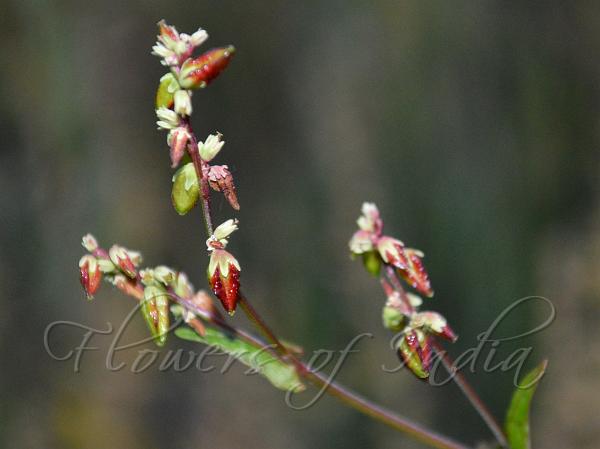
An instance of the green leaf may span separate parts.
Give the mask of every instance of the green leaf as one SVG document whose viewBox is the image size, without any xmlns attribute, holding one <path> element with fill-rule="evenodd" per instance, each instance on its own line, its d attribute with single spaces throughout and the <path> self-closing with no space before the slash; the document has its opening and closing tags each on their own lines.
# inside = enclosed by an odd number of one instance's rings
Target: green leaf
<svg viewBox="0 0 600 449">
<path fill-rule="evenodd" d="M 178 214 L 184 215 L 191 210 L 199 199 L 199 185 L 197 176 L 194 165 L 190 162 L 180 168 L 173 177 L 172 198 L 173 205 Z"/>
<path fill-rule="evenodd" d="M 545 360 L 522 378 L 517 388 L 513 394 L 507 413 L 505 425 L 505 429 L 509 444 L 511 449 L 531 449 L 529 422 L 529 416 L 530 404 L 534 393 L 541 378 L 545 373 L 547 366 L 547 360 Z"/>
<path fill-rule="evenodd" d="M 282 362 L 269 353 L 266 349 L 260 348 L 233 336 L 227 335 L 216 329 L 207 327 L 205 335 L 201 336 L 192 329 L 187 327 L 180 327 L 175 330 L 175 335 L 185 340 L 203 343 L 207 345 L 216 347 L 225 352 L 233 356 L 243 364 L 250 367 L 254 370 L 268 379 L 276 388 L 287 391 L 291 390 L 297 392 L 303 391 L 306 387 L 302 384 L 294 366 Z"/>
</svg>

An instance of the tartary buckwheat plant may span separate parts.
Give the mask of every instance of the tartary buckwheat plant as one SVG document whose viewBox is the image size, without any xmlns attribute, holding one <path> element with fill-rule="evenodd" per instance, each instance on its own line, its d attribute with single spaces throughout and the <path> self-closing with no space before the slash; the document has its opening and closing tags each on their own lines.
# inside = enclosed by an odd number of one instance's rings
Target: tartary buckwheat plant
<svg viewBox="0 0 600 449">
<path fill-rule="evenodd" d="M 140 253 L 116 244 L 103 248 L 90 233 L 82 238 L 82 244 L 87 252 L 79 261 L 80 279 L 88 300 L 93 298 L 104 279 L 122 292 L 138 301 L 141 314 L 155 343 L 163 347 L 172 329 L 177 337 L 216 347 L 230 354 L 262 375 L 275 387 L 292 394 L 304 390 L 307 384 L 312 384 L 357 410 L 432 447 L 462 449 L 470 447 L 417 424 L 358 395 L 311 368 L 302 358 L 302 351 L 295 345 L 282 341 L 254 308 L 240 287 L 241 264 L 226 247 L 240 224 L 236 218 L 228 218 L 215 227 L 211 204 L 211 191 L 222 193 L 234 212 L 240 209 L 233 177 L 227 165 L 214 163 L 224 152 L 225 141 L 219 132 L 210 133 L 201 141 L 192 128 L 193 95 L 206 87 L 225 70 L 235 53 L 234 46 L 215 48 L 195 57 L 194 53 L 209 37 L 203 28 L 188 36 L 161 20 L 157 40 L 151 51 L 168 71 L 160 79 L 156 96 L 157 129 L 165 132 L 173 174 L 172 203 L 176 212 L 183 216 L 199 205 L 206 233 L 207 284 L 226 312 L 231 316 L 240 307 L 254 324 L 260 336 L 230 325 L 207 291 L 194 288 L 186 274 L 163 265 L 141 268 L 142 257 Z M 454 372 L 452 361 L 441 345 L 441 341 L 454 342 L 458 337 L 441 314 L 421 308 L 434 294 L 423 260 L 424 254 L 419 250 L 407 247 L 399 239 L 383 234 L 384 224 L 377 206 L 365 201 L 357 221 L 358 229 L 348 242 L 351 256 L 361 259 L 366 270 L 379 279 L 385 300 L 382 309 L 383 326 L 394 334 L 395 348 L 401 361 L 416 378 L 427 382 L 436 359 L 452 372 L 454 380 L 487 424 L 500 447 L 517 449 L 529 447 L 528 412 L 533 388 L 516 391 L 509 407 L 505 428 L 501 427 L 460 373 Z M 522 384 L 528 385 L 543 374 L 547 364 L 543 363 L 523 379 Z"/>
</svg>

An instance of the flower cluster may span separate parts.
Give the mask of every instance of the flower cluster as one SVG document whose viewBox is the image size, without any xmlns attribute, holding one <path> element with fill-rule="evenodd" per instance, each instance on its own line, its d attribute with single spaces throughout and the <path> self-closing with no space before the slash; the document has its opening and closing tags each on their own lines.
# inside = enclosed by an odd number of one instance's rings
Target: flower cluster
<svg viewBox="0 0 600 449">
<path fill-rule="evenodd" d="M 139 268 L 142 258 L 139 252 L 130 250 L 118 245 L 113 245 L 108 251 L 100 247 L 93 235 L 89 234 L 82 238 L 82 245 L 89 252 L 81 258 L 79 263 L 80 271 L 80 280 L 88 299 L 92 299 L 94 294 L 98 291 L 103 278 L 125 293 L 136 298 L 141 302 L 140 310 L 156 343 L 160 346 L 165 344 L 170 325 L 169 304 L 172 294 L 190 301 L 198 307 L 212 314 L 216 314 L 214 306 L 206 294 L 202 290 L 195 292 L 185 273 L 176 271 L 163 265 L 152 268 Z"/>
<path fill-rule="evenodd" d="M 372 203 L 364 203 L 362 207 L 362 214 L 357 221 L 359 229 L 352 237 L 349 243 L 350 250 L 355 255 L 363 255 L 364 259 L 370 261 L 374 260 L 382 262 L 387 265 L 394 267 L 397 271 L 410 285 L 421 293 L 429 297 L 434 296 L 428 277 L 421 260 L 425 256 L 421 251 L 405 247 L 403 242 L 395 238 L 383 235 L 383 224 L 377 206 Z M 375 267 L 375 273 L 379 273 L 380 264 L 370 264 Z"/>
<path fill-rule="evenodd" d="M 437 312 L 418 310 L 423 302 L 422 298 L 415 294 L 405 291 L 398 278 L 403 279 L 414 289 L 428 297 L 434 296 L 428 275 L 422 262 L 423 253 L 417 249 L 406 248 L 403 242 L 395 238 L 383 235 L 383 223 L 378 209 L 374 203 L 363 203 L 362 214 L 357 221 L 359 230 L 355 232 L 348 244 L 353 255 L 361 255 L 366 267 L 371 273 L 379 275 L 384 267 L 384 274 L 381 278 L 382 286 L 387 297 L 382 314 L 384 327 L 400 333 L 395 345 L 399 355 L 409 369 L 419 378 L 427 380 L 433 359 L 433 338 L 437 336 L 454 342 L 457 337 L 448 325 L 445 318 Z"/>
<path fill-rule="evenodd" d="M 207 32 L 201 28 L 191 35 L 183 33 L 178 33 L 174 26 L 167 25 L 165 21 L 161 20 L 158 24 L 160 33 L 158 36 L 156 44 L 152 47 L 152 54 L 162 58 L 162 64 L 166 66 L 173 67 L 177 66 L 190 57 L 196 47 L 201 45 L 208 37 Z"/>
<path fill-rule="evenodd" d="M 187 152 L 192 160 L 175 173 L 172 196 L 174 207 L 178 213 L 185 214 L 196 204 L 201 193 L 199 186 L 201 178 L 215 191 L 222 192 L 233 209 L 240 210 L 232 174 L 226 165 L 210 165 L 211 161 L 218 155 L 225 143 L 220 133 L 210 134 L 204 142 L 197 142 L 190 124 L 190 117 L 193 111 L 192 102 L 192 89 L 203 88 L 225 68 L 234 52 L 233 46 L 210 50 L 194 60 L 191 56 L 196 47 L 204 42 L 208 36 L 204 30 L 200 29 L 191 35 L 181 33 L 161 20 L 159 27 L 158 43 L 153 47 L 153 54 L 162 58 L 163 65 L 169 66 L 171 70 L 161 78 L 156 97 L 157 128 L 168 131 L 167 138 L 172 168 L 177 168 L 184 159 Z"/>
<path fill-rule="evenodd" d="M 203 141 L 197 141 L 190 124 L 190 117 L 193 111 L 191 99 L 193 89 L 203 88 L 221 73 L 228 64 L 235 50 L 232 46 L 213 49 L 196 58 L 191 56 L 196 47 L 204 42 L 208 36 L 201 28 L 191 36 L 181 33 L 161 20 L 157 42 L 152 53 L 162 58 L 162 64 L 169 67 L 171 71 L 161 78 L 156 98 L 157 127 L 168 131 L 167 142 L 169 147 L 172 168 L 177 168 L 188 154 L 191 160 L 184 163 L 173 176 L 172 201 L 175 210 L 182 215 L 186 214 L 201 200 L 209 205 L 210 188 L 222 193 L 233 209 L 240 209 L 232 174 L 227 165 L 212 165 L 212 161 L 220 152 L 225 144 L 220 133 L 211 134 Z M 210 259 L 208 270 L 208 278 L 213 291 L 229 314 L 234 314 L 239 298 L 239 280 L 240 264 L 226 249 L 228 235 L 237 229 L 237 221 L 229 220 L 216 228 L 207 242 Z"/>
</svg>

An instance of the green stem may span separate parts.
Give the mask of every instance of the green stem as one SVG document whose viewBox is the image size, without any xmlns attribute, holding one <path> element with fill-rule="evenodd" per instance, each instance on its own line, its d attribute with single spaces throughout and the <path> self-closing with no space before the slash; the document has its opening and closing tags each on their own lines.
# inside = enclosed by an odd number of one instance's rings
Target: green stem
<svg viewBox="0 0 600 449">
<path fill-rule="evenodd" d="M 509 447 L 503 431 L 499 424 L 494 417 L 485 404 L 463 375 L 456 368 L 452 359 L 448 355 L 446 350 L 438 343 L 434 341 L 432 346 L 441 359 L 442 363 L 446 369 L 452 376 L 453 380 L 481 417 L 488 427 L 500 445 L 504 448 Z"/>
<path fill-rule="evenodd" d="M 504 448 L 508 447 L 505 435 L 497 421 L 487 407 L 483 401 L 461 373 L 457 371 L 453 364 L 453 360 L 448 355 L 447 353 L 434 339 L 433 344 L 434 350 L 438 353 L 445 368 L 453 377 L 453 379 L 463 394 L 479 414 L 494 436 L 500 445 Z M 386 270 L 386 274 L 394 289 L 398 291 L 403 300 L 408 306 L 410 311 L 412 309 L 405 290 L 400 281 L 394 268 L 387 265 Z"/>
<path fill-rule="evenodd" d="M 187 147 L 187 151 L 191 158 L 200 184 L 200 198 L 202 206 L 203 219 L 207 236 L 210 237 L 213 233 L 213 227 L 210 202 L 210 186 L 206 174 L 207 163 L 201 159 L 198 149 L 197 139 L 192 129 L 190 121 L 188 117 L 184 122 L 191 137 Z"/>
<path fill-rule="evenodd" d="M 313 371 L 305 363 L 298 359 L 283 345 L 249 302 L 244 295 L 240 304 L 251 320 L 272 345 L 276 346 L 278 358 L 284 362 L 292 362 L 296 367 L 299 375 L 319 388 L 323 388 L 326 393 L 336 398 L 345 404 L 366 415 L 385 424 L 394 429 L 404 433 L 421 442 L 437 449 L 470 449 L 469 447 L 417 424 L 397 414 L 392 411 L 362 397 L 349 389 L 333 381 L 321 373 Z M 268 347 L 266 343 L 245 331 L 232 327 L 220 318 L 196 306 L 192 301 L 179 297 L 172 292 L 170 294 L 174 301 L 206 320 L 228 332 L 232 333 L 251 344 L 260 347 Z M 195 328 L 194 323 L 190 324 Z"/>
</svg>

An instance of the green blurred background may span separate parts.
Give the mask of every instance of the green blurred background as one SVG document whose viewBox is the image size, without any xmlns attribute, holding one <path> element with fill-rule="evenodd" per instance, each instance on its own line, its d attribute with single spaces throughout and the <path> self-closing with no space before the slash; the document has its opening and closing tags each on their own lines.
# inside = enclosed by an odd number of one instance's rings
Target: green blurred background
<svg viewBox="0 0 600 449">
<path fill-rule="evenodd" d="M 128 366 L 113 373 L 104 368 L 110 337 L 95 337 L 89 344 L 100 348 L 83 356 L 80 373 L 73 373 L 73 361 L 55 361 L 43 350 L 44 327 L 56 320 L 70 320 L 101 329 L 119 325 L 133 304 L 106 285 L 92 304 L 85 302 L 76 273 L 82 235 L 91 230 L 105 246 L 115 242 L 143 251 L 148 265 L 167 264 L 187 271 L 198 287 L 204 286 L 204 240 L 199 213 L 180 218 L 170 207 L 171 172 L 164 134 L 155 130 L 153 100 L 157 80 L 165 71 L 150 53 L 159 19 L 164 18 L 186 32 L 202 25 L 212 36 L 205 48 L 233 43 L 239 50 L 227 71 L 207 89 L 194 95 L 194 126 L 201 136 L 220 130 L 228 143 L 218 161 L 229 164 L 238 185 L 241 228 L 230 246 L 243 264 L 242 285 L 277 331 L 311 351 L 322 348 L 341 349 L 359 332 L 373 333 L 348 360 L 337 379 L 400 412 L 470 444 L 490 440 L 489 432 L 453 386 L 432 389 L 405 373 L 383 374 L 380 365 L 394 366 L 395 359 L 379 321 L 383 298 L 377 282 L 348 257 L 347 243 L 363 200 L 375 201 L 381 208 L 389 232 L 423 251 L 437 296 L 426 304 L 444 313 L 461 338 L 450 350 L 455 355 L 476 345 L 476 338 L 507 305 L 527 295 L 548 296 L 557 308 L 557 321 L 539 335 L 501 345 L 503 357 L 519 347 L 534 346 L 527 367 L 548 356 L 550 369 L 535 399 L 532 431 L 535 448 L 598 448 L 599 368 L 600 221 L 599 157 L 600 2 L 287 1 L 246 2 L 240 1 L 0 1 L 0 136 L 0 231 L 1 353 L 0 446 L 8 448 L 366 448 L 423 447 L 326 397 L 306 412 L 293 411 L 284 404 L 283 395 L 257 376 L 246 378 L 238 367 L 227 374 L 149 370 L 137 375 L 129 370 L 141 347 L 121 352 L 115 358 Z M 503 417 L 515 373 L 484 373 L 479 363 L 476 374 L 466 373 L 497 415 Z M 496 335 L 517 335 L 546 319 L 549 310 L 540 303 L 531 303 L 510 315 Z M 51 347 L 61 355 L 80 344 L 82 331 L 62 328 L 52 334 Z M 130 342 L 147 335 L 143 321 L 133 320 L 121 342 Z M 214 209 L 219 220 L 234 216 L 226 203 L 218 197 Z M 173 338 L 165 349 L 195 348 Z M 240 313 L 232 322 L 248 327 Z"/>
</svg>

